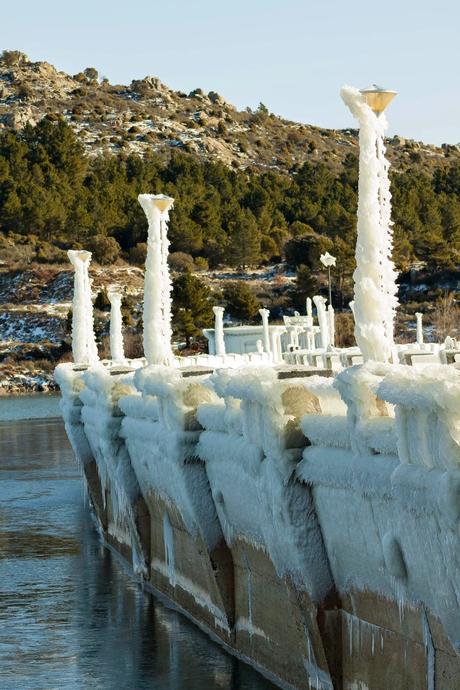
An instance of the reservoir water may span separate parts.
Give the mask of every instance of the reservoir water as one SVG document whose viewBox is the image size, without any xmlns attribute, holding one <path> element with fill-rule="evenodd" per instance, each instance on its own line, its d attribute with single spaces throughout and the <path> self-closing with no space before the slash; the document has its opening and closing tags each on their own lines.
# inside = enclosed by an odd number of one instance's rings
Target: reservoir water
<svg viewBox="0 0 460 690">
<path fill-rule="evenodd" d="M 0 436 L 0 690 L 265 690 L 273 690 L 274 686 L 249 667 L 230 656 L 184 617 L 141 589 L 120 558 L 102 544 L 85 497 L 83 481 L 67 440 L 62 421 L 57 418 L 57 400 L 44 396 L 37 398 L 0 398 L 0 421 Z"/>
</svg>

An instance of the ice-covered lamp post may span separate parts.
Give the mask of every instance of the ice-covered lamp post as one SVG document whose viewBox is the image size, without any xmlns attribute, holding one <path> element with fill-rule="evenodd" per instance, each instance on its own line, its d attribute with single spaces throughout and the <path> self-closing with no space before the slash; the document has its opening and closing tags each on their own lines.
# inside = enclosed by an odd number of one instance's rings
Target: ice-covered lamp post
<svg viewBox="0 0 460 690">
<path fill-rule="evenodd" d="M 225 346 L 223 326 L 223 321 L 224 307 L 214 306 L 213 311 L 215 315 L 215 326 L 214 330 L 215 348 L 215 352 L 217 356 L 224 357 L 226 353 L 225 350 Z"/>
<path fill-rule="evenodd" d="M 122 321 L 121 304 L 122 296 L 118 289 L 114 287 L 110 287 L 107 293 L 111 305 L 110 326 L 110 346 L 111 358 L 113 362 L 119 364 L 125 362 L 122 329 Z"/>
<path fill-rule="evenodd" d="M 329 253 L 330 252 L 326 252 L 320 256 L 320 260 L 323 265 L 328 268 L 328 288 L 329 302 L 327 310 L 328 317 L 329 323 L 329 336 L 330 344 L 334 346 L 335 334 L 335 321 L 334 310 L 332 304 L 331 277 L 331 266 L 336 266 L 336 258 Z"/>
<path fill-rule="evenodd" d="M 419 312 L 415 313 L 416 319 L 416 338 L 417 344 L 421 347 L 422 347 L 424 343 L 423 330 L 423 314 Z"/>
<path fill-rule="evenodd" d="M 394 360 L 394 319 L 397 303 L 396 272 L 391 258 L 392 252 L 391 198 L 388 171 L 389 164 L 385 157 L 384 134 L 387 124 L 383 111 L 397 93 L 374 86 L 360 91 L 351 87 L 342 87 L 341 97 L 360 124 L 359 142 L 360 148 L 359 163 L 358 210 L 356 256 L 357 267 L 354 274 L 354 299 L 355 337 L 365 360 L 389 362 Z"/>
<path fill-rule="evenodd" d="M 171 315 L 171 296 L 172 286 L 169 273 L 168 260 L 169 241 L 167 237 L 167 225 L 169 218 L 169 211 L 174 203 L 174 199 L 165 195 L 140 194 L 138 199 L 147 217 L 149 225 L 148 229 L 147 252 L 144 287 L 144 309 L 143 313 L 144 325 L 143 339 L 145 356 L 149 364 L 171 365 L 174 361 L 171 342 L 172 338 Z"/>
<path fill-rule="evenodd" d="M 331 266 L 336 266 L 336 258 L 329 253 L 330 252 L 326 252 L 320 256 L 320 260 L 323 265 L 328 269 L 328 285 L 329 305 L 333 306 L 332 305 L 331 281 Z"/>
<path fill-rule="evenodd" d="M 91 294 L 91 284 L 88 271 L 91 258 L 91 252 L 82 250 L 68 250 L 68 257 L 74 268 L 74 291 L 72 305 L 72 351 L 74 364 L 92 364 L 98 361 L 97 345 L 94 333 L 93 314 L 93 308 Z"/>
</svg>

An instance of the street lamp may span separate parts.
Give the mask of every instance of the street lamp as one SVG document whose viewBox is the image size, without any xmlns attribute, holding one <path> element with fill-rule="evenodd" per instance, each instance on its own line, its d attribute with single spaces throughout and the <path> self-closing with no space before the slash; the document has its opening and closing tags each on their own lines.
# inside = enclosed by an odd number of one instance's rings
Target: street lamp
<svg viewBox="0 0 460 690">
<path fill-rule="evenodd" d="M 329 252 L 326 252 L 320 256 L 320 260 L 323 265 L 328 268 L 328 283 L 329 301 L 329 305 L 332 306 L 331 285 L 331 266 L 336 266 L 336 257 L 332 256 Z"/>
<path fill-rule="evenodd" d="M 365 361 L 371 360 L 383 362 L 397 361 L 394 342 L 394 324 L 395 312 L 398 305 L 396 280 L 397 275 L 392 258 L 393 239 L 390 184 L 388 171 L 389 163 L 385 156 L 385 132 L 387 122 L 383 112 L 397 93 L 374 85 L 360 91 L 351 87 L 342 87 L 341 97 L 360 125 L 359 138 L 359 168 L 356 258 L 356 269 L 354 273 L 354 299 L 355 337 Z"/>
<path fill-rule="evenodd" d="M 397 92 L 393 90 L 388 90 L 373 84 L 373 85 L 360 90 L 360 92 L 364 97 L 367 104 L 378 117 L 382 113 L 397 94 Z"/>
</svg>

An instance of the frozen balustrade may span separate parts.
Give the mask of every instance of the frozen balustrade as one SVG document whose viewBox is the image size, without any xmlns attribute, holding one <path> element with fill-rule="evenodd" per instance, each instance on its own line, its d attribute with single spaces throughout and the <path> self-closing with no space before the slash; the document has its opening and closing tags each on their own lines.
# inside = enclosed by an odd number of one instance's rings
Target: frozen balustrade
<svg viewBox="0 0 460 690">
<path fill-rule="evenodd" d="M 325 564 L 320 560 L 320 537 L 315 532 L 315 526 L 305 522 L 303 518 L 311 512 L 307 492 L 299 492 L 299 487 L 290 482 L 307 441 L 299 426 L 299 419 L 306 410 L 315 411 L 319 409 L 318 397 L 308 389 L 315 384 L 311 378 L 278 379 L 276 370 L 269 367 L 249 367 L 238 370 L 217 371 L 209 380 L 209 384 L 220 398 L 218 402 L 202 404 L 198 407 L 197 418 L 204 428 L 197 449 L 200 457 L 204 459 L 214 498 L 227 542 L 230 546 L 235 540 L 244 539 L 267 551 L 280 577 L 287 573 L 308 590 L 314 599 L 320 598 L 329 585 L 324 575 Z M 319 557 L 317 568 L 309 562 L 308 552 L 298 546 L 301 544 L 316 551 Z"/>
<path fill-rule="evenodd" d="M 123 415 L 118 405 L 119 398 L 133 392 L 134 371 L 122 372 L 118 373 L 100 365 L 83 372 L 82 376 L 85 386 L 80 393 L 80 398 L 83 403 L 81 419 L 84 425 L 85 434 L 95 459 L 102 490 L 103 501 L 108 511 L 108 535 L 122 545 L 127 546 L 131 553 L 132 563 L 135 572 L 146 575 L 145 557 L 149 547 L 145 524 L 139 525 L 139 518 L 147 513 L 142 504 L 140 488 L 125 444 L 120 437 L 120 431 Z"/>
<path fill-rule="evenodd" d="M 453 366 L 431 365 L 419 370 L 411 367 L 401 367 L 390 369 L 378 387 L 378 394 L 382 399 L 395 406 L 398 454 L 401 462 L 431 468 L 460 469 L 460 371 Z"/>
<path fill-rule="evenodd" d="M 232 613 L 231 595 L 226 578 L 231 568 L 215 506 L 213 501 L 203 461 L 198 458 L 197 445 L 202 427 L 197 419 L 196 411 L 199 404 L 213 402 L 217 397 L 212 390 L 202 385 L 208 376 L 197 369 L 183 369 L 152 365 L 136 372 L 134 378 L 135 392 L 120 399 L 119 404 L 124 416 L 120 433 L 125 440 L 138 481 L 151 515 L 152 535 L 151 583 L 181 604 L 199 620 L 219 631 L 223 637 L 229 636 Z"/>
</svg>

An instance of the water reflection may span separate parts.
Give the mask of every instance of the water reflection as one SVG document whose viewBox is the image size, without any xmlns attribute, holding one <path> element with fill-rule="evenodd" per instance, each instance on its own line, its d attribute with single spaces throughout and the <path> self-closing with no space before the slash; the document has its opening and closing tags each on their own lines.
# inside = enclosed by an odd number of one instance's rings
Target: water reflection
<svg viewBox="0 0 460 690">
<path fill-rule="evenodd" d="M 5 690 L 60 690 L 90 688 L 96 690 L 271 690 L 273 686 L 248 667 L 229 656 L 184 618 L 141 590 L 115 555 L 101 545 L 82 492 L 82 482 L 60 420 L 46 419 L 0 424 L 0 689 Z"/>
</svg>

